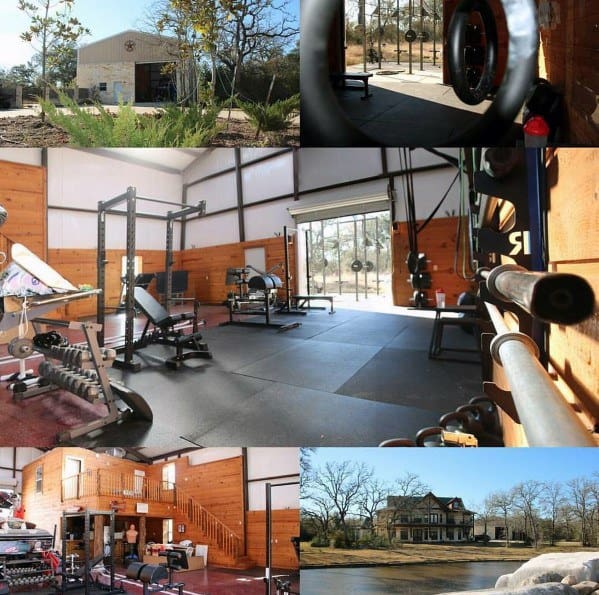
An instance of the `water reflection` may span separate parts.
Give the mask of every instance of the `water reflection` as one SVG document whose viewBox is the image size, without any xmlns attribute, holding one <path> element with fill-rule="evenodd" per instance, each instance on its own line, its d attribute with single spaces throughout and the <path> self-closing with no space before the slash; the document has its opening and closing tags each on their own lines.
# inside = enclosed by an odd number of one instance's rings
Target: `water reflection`
<svg viewBox="0 0 599 595">
<path fill-rule="evenodd" d="M 301 595 L 310 595 L 318 593 L 339 594 L 375 593 L 379 594 L 390 593 L 397 593 L 405 595 L 432 595 L 444 592 L 488 588 L 493 587 L 499 575 L 513 572 L 524 562 L 469 562 L 465 563 L 408 565 L 391 567 L 310 569 L 301 571 Z"/>
</svg>

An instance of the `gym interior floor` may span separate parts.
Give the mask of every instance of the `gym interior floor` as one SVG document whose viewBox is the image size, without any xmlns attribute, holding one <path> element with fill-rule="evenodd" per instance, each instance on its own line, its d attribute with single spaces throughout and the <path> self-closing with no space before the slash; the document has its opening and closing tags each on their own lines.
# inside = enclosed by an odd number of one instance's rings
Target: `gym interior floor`
<svg viewBox="0 0 599 595">
<path fill-rule="evenodd" d="M 110 374 L 143 396 L 154 411 L 154 424 L 132 420 L 106 427 L 100 434 L 79 438 L 75 443 L 87 447 L 102 446 L 167 445 L 173 449 L 192 445 L 207 446 L 238 444 L 249 446 L 345 445 L 375 446 L 385 439 L 399 437 L 413 438 L 420 428 L 437 425 L 439 417 L 481 393 L 480 365 L 475 354 L 458 354 L 460 361 L 429 360 L 427 354 L 433 324 L 432 313 L 395 308 L 393 314 L 337 307 L 335 314 L 313 309 L 305 316 L 285 316 L 278 319 L 286 323 L 298 321 L 302 326 L 284 332 L 264 327 L 218 326 L 229 316 L 224 306 L 201 306 L 201 317 L 207 321 L 202 331 L 214 358 L 189 360 L 177 371 L 168 370 L 157 358 L 173 354 L 173 348 L 154 344 L 136 353 L 143 367 L 139 373 L 112 369 Z M 93 405 L 65 391 L 57 391 L 16 403 L 6 385 L 0 388 L 0 406 L 2 410 L 2 444 L 52 446 L 59 431 L 96 418 L 106 410 L 103 405 Z M 456 327 L 446 327 L 443 347 L 474 348 L 476 339 Z M 123 334 L 124 314 L 114 314 L 107 318 L 106 337 Z M 18 369 L 14 362 L 1 368 L 3 374 Z M 146 319 L 140 314 L 136 319 L 136 328 L 142 329 Z M 27 361 L 35 370 L 41 359 Z M 82 337 L 69 336 L 73 343 Z"/>
<path fill-rule="evenodd" d="M 265 574 L 264 568 L 256 568 L 246 570 L 233 570 L 218 568 L 208 568 L 175 573 L 174 580 L 185 584 L 183 591 L 185 595 L 263 595 L 265 591 L 265 584 L 263 578 Z M 143 591 L 141 582 L 126 579 L 125 568 L 117 568 L 115 574 L 117 589 L 122 581 L 122 587 L 125 592 L 135 595 L 141 595 Z M 296 573 L 291 577 L 287 571 L 273 569 L 272 577 L 292 578 L 292 588 L 299 593 L 299 581 Z M 20 595 L 39 595 L 49 590 L 42 588 L 35 591 L 18 591 Z M 69 589 L 69 593 L 73 595 L 86 592 L 82 586 L 80 589 Z M 106 591 L 91 589 L 91 593 L 106 593 Z M 166 592 L 177 594 L 176 590 Z M 51 593 L 57 593 L 53 589 Z"/>
</svg>

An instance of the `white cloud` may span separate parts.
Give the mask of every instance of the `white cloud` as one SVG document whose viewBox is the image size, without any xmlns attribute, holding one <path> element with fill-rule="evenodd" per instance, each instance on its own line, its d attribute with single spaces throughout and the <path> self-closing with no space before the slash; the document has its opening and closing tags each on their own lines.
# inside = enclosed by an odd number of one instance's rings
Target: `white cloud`
<svg viewBox="0 0 599 595">
<path fill-rule="evenodd" d="M 34 51 L 30 44 L 25 42 L 20 39 L 18 33 L 0 33 L 0 46 L 2 50 L 0 53 L 0 67 L 9 68 L 13 66 L 27 63 L 33 55 Z"/>
</svg>

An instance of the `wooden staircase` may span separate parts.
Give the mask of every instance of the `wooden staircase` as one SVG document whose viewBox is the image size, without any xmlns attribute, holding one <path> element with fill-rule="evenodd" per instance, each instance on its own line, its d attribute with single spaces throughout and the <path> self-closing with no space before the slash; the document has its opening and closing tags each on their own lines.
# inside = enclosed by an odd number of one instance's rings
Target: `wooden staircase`
<svg viewBox="0 0 599 595">
<path fill-rule="evenodd" d="M 175 488 L 175 504 L 179 512 L 185 515 L 189 523 L 202 533 L 204 541 L 211 547 L 215 549 L 221 554 L 218 558 L 224 558 L 223 566 L 239 569 L 247 569 L 256 565 L 243 552 L 243 541 L 238 535 L 209 511 L 183 490 Z"/>
</svg>

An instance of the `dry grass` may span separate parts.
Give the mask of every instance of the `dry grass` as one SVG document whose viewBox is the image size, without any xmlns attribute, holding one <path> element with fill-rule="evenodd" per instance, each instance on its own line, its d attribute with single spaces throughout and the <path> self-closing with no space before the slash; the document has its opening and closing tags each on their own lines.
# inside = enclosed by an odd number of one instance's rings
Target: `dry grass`
<svg viewBox="0 0 599 595">
<path fill-rule="evenodd" d="M 364 565 L 392 565 L 426 563 L 488 561 L 524 561 L 541 554 L 548 553 L 582 551 L 595 551 L 597 548 L 582 548 L 576 544 L 559 545 L 554 547 L 544 546 L 537 548 L 522 546 L 513 546 L 508 548 L 499 544 L 478 545 L 473 544 L 463 545 L 406 544 L 395 550 L 376 550 L 368 549 L 346 550 L 340 549 L 311 547 L 309 543 L 301 542 L 301 567 L 357 566 Z"/>
<path fill-rule="evenodd" d="M 348 45 L 345 52 L 347 65 L 363 64 L 363 47 L 360 45 Z M 382 54 L 383 62 L 396 62 L 396 43 L 387 43 L 383 48 Z M 423 45 L 424 53 L 424 62 L 432 63 L 432 58 L 433 42 L 428 42 Z M 400 47 L 401 51 L 401 63 L 407 63 L 408 58 L 408 43 L 402 42 Z M 420 47 L 419 43 L 414 43 L 412 48 L 413 52 L 413 62 L 418 62 L 420 58 Z M 436 50 L 442 50 L 442 43 L 437 41 Z M 437 53 L 437 64 L 442 58 L 442 52 Z M 375 43 L 375 51 L 378 47 Z M 375 64 L 370 65 L 375 67 Z"/>
</svg>

